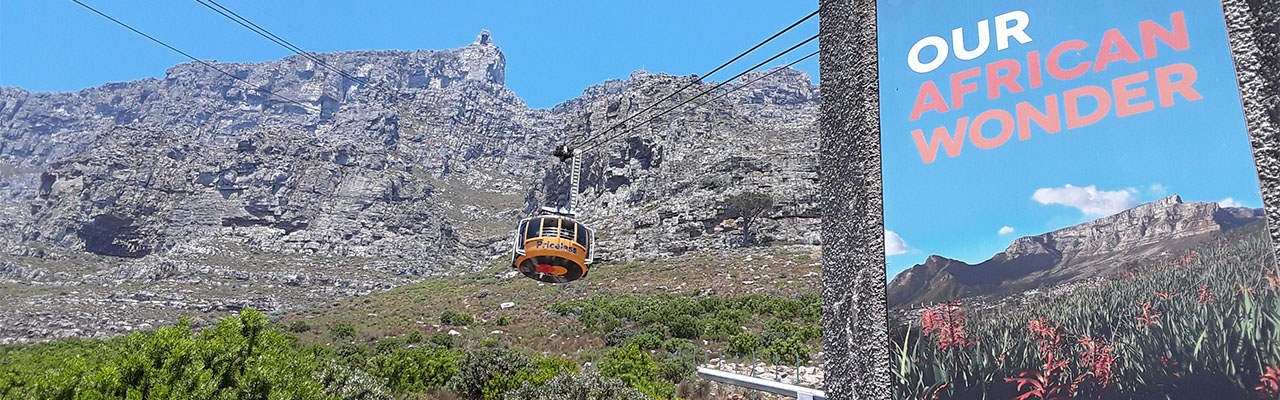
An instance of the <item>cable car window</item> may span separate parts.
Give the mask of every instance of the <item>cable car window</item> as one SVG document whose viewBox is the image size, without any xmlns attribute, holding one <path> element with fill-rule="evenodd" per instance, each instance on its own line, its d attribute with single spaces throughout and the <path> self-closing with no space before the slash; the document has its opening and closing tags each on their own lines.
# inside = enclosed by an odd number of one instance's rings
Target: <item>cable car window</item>
<svg viewBox="0 0 1280 400">
<path fill-rule="evenodd" d="M 522 242 L 527 239 L 527 228 L 529 224 L 529 221 L 521 221 L 519 226 L 517 230 L 517 236 L 519 241 Z"/>
<path fill-rule="evenodd" d="M 577 235 L 576 242 L 584 246 L 584 248 L 589 246 L 589 239 L 590 233 L 586 226 L 580 223 L 576 223 Z"/>
<path fill-rule="evenodd" d="M 523 231 L 523 235 L 522 239 L 527 240 L 532 238 L 537 237 L 537 233 L 538 227 L 541 222 L 539 218 L 534 218 L 527 221 Z"/>
</svg>

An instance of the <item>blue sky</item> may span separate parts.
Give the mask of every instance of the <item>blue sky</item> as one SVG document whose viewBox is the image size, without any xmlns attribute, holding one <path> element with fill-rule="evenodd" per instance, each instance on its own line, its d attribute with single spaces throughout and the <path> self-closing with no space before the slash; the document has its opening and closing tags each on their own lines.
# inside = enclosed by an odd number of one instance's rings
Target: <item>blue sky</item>
<svg viewBox="0 0 1280 400">
<path fill-rule="evenodd" d="M 506 84 L 532 107 L 546 108 L 580 95 L 585 88 L 609 79 L 625 79 L 634 69 L 684 75 L 702 74 L 818 8 L 815 0 L 685 1 L 670 0 L 635 2 L 566 1 L 542 2 L 516 1 L 465 2 L 382 1 L 370 2 L 275 0 L 270 1 L 224 0 L 220 3 L 307 51 L 322 52 L 373 49 L 447 49 L 469 45 L 482 29 L 488 29 L 507 58 Z M 72 91 L 112 82 L 162 76 L 168 67 L 189 60 L 116 25 L 67 0 L 0 0 L 0 86 L 22 87 L 32 91 Z M 82 1 L 195 56 L 222 61 L 257 62 L 277 59 L 293 54 L 193 1 Z M 726 70 L 709 79 L 723 79 L 817 33 L 816 17 Z M 818 83 L 817 56 L 796 65 Z M 789 57 L 776 61 L 778 66 L 817 49 L 816 40 Z"/>
<path fill-rule="evenodd" d="M 1184 201 L 1224 201 L 1251 207 L 1261 207 L 1257 177 L 1246 133 L 1220 6 L 1214 1 L 1123 2 L 1119 1 L 1034 2 L 976 2 L 879 0 L 881 107 L 886 227 L 898 236 L 889 235 L 892 255 L 888 257 L 889 278 L 934 253 L 976 264 L 1003 250 L 1014 238 L 1048 232 L 1168 195 L 1180 194 Z M 951 159 L 942 152 L 932 164 L 923 163 L 909 131 L 923 128 L 928 138 L 935 126 L 948 125 L 953 133 L 957 119 L 995 108 L 1013 111 L 1015 103 L 1026 101 L 1043 109 L 1044 96 L 1076 88 L 1090 84 L 1110 89 L 1112 78 L 1152 70 L 1149 82 L 1131 86 L 1148 88 L 1144 100 L 1157 100 L 1156 110 L 1117 119 L 1114 105 L 1109 115 L 1096 124 L 1050 134 L 1035 126 L 1028 140 L 1013 139 L 994 149 L 980 149 L 967 140 L 959 156 Z M 933 79 L 945 98 L 950 99 L 950 74 L 1007 58 L 1021 60 L 1025 67 L 1019 82 L 1026 87 L 1026 53 L 1039 49 L 1042 59 L 1055 45 L 1075 38 L 1089 43 L 1089 48 L 1063 56 L 1063 66 L 1094 60 L 1105 30 L 1119 29 L 1141 55 L 1138 23 L 1149 18 L 1167 28 L 1173 11 L 1185 11 L 1191 49 L 1179 52 L 1159 43 L 1159 56 L 1130 64 L 1122 60 L 1073 80 L 1059 81 L 1045 74 L 1044 86 L 987 100 L 984 67 L 977 92 L 965 96 L 965 107 L 943 113 L 929 112 L 916 121 L 908 121 L 920 84 Z M 970 48 L 976 41 L 977 22 L 1018 8 L 1028 13 L 1030 43 L 1012 41 L 1008 49 L 997 52 L 993 34 L 991 49 L 976 59 L 963 61 L 953 55 L 936 70 L 922 74 L 908 69 L 907 53 L 916 41 L 932 34 L 950 39 L 952 28 L 965 27 Z M 1199 73 L 1194 87 L 1204 98 L 1191 103 L 1176 95 L 1173 107 L 1161 108 L 1156 94 L 1154 69 L 1176 63 L 1190 63 Z M 984 137 L 996 137 L 999 123 L 984 128 Z M 1083 102 L 1082 110 L 1091 111 L 1097 103 Z"/>
</svg>

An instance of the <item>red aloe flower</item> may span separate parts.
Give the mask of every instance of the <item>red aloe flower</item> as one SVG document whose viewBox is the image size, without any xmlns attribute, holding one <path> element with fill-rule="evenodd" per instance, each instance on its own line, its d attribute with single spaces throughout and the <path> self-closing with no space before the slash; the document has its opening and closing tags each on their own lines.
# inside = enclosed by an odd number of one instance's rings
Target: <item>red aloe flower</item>
<svg viewBox="0 0 1280 400">
<path fill-rule="evenodd" d="M 1208 285 L 1202 285 L 1198 287 L 1199 304 L 1204 305 L 1212 300 L 1212 296 L 1208 289 Z"/>
<path fill-rule="evenodd" d="M 1276 275 L 1266 275 L 1265 278 L 1267 282 L 1266 288 L 1269 290 L 1275 290 L 1280 287 L 1280 278 Z"/>
<path fill-rule="evenodd" d="M 1080 354 L 1081 365 L 1087 370 L 1073 381 L 1071 393 L 1074 395 L 1079 384 L 1088 376 L 1093 376 L 1097 381 L 1099 389 L 1105 389 L 1109 384 L 1113 376 L 1112 367 L 1115 361 L 1114 347 L 1105 342 L 1103 336 L 1096 339 L 1084 335 L 1077 341 L 1085 348 Z"/>
<path fill-rule="evenodd" d="M 1260 384 L 1254 388 L 1258 392 L 1259 397 L 1273 399 L 1280 398 L 1280 367 L 1272 366 L 1266 366 L 1263 373 L 1260 377 Z"/>
<path fill-rule="evenodd" d="M 1157 359 L 1161 362 L 1162 368 L 1166 374 L 1171 375 L 1177 377 L 1181 377 L 1180 366 L 1180 362 L 1169 358 L 1162 355 L 1157 355 Z"/>
<path fill-rule="evenodd" d="M 1029 321 L 1026 327 L 1029 331 L 1029 335 L 1040 345 L 1041 358 L 1044 363 L 1042 371 L 1052 374 L 1056 373 L 1058 369 L 1065 368 L 1068 362 L 1067 358 L 1058 356 L 1065 344 L 1063 339 L 1064 333 L 1060 325 L 1049 322 L 1047 318 L 1042 317 Z"/>
<path fill-rule="evenodd" d="M 1188 255 L 1184 256 L 1180 260 L 1182 264 L 1188 264 L 1197 259 L 1199 255 L 1198 251 L 1192 250 Z"/>
<path fill-rule="evenodd" d="M 1034 398 L 1042 400 L 1065 400 L 1069 398 L 1065 395 L 1067 389 L 1066 385 L 1054 385 L 1051 381 L 1051 376 L 1039 371 L 1024 371 L 1020 373 L 1018 378 L 1004 378 L 1005 382 L 1017 382 L 1017 391 L 1022 392 L 1015 400 L 1026 400 Z M 1024 387 L 1029 390 L 1023 393 Z"/>
<path fill-rule="evenodd" d="M 924 311 L 922 318 L 922 326 L 923 334 L 928 335 L 932 334 L 940 350 L 948 350 L 954 347 L 962 347 L 976 343 L 975 339 L 970 338 L 965 331 L 965 317 L 961 314 L 965 309 L 959 306 L 959 301 L 954 301 L 950 303 L 941 303 Z"/>
<path fill-rule="evenodd" d="M 1134 317 L 1139 321 L 1138 326 L 1144 328 L 1159 324 L 1159 318 L 1163 315 L 1152 308 L 1150 302 L 1142 302 L 1142 316 Z"/>
<path fill-rule="evenodd" d="M 1176 294 L 1176 291 L 1172 291 L 1168 292 L 1157 292 L 1156 295 L 1166 300 L 1170 299 L 1172 295 Z"/>
</svg>

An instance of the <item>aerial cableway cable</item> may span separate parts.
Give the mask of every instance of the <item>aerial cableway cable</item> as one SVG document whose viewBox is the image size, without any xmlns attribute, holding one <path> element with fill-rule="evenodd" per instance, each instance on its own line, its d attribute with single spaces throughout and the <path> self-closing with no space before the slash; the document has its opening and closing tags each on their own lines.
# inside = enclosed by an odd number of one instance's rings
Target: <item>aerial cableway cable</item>
<svg viewBox="0 0 1280 400">
<path fill-rule="evenodd" d="M 709 99 L 700 105 L 706 105 L 737 91 L 749 86 L 754 83 L 784 70 L 785 67 L 790 67 L 816 55 L 820 52 L 819 51 L 815 51 L 801 58 L 791 62 L 781 67 L 777 67 L 770 71 L 740 84 L 731 89 L 721 93 Z"/>
<path fill-rule="evenodd" d="M 816 15 L 820 12 L 816 10 L 815 11 L 790 25 L 728 61 L 722 64 L 706 74 L 700 76 L 671 93 L 619 122 L 602 131 L 599 135 L 606 134 L 622 126 L 641 114 L 653 108 L 705 79 L 735 62 L 792 29 Z M 584 140 L 571 142 L 570 147 L 580 147 L 585 145 L 590 142 L 590 137 Z"/>
<path fill-rule="evenodd" d="M 195 0 L 195 1 L 263 37 L 281 46 L 318 64 L 335 72 L 343 77 L 356 82 L 365 83 L 370 82 L 366 79 L 362 79 L 354 76 L 338 68 L 331 65 L 312 53 L 306 51 L 286 40 L 229 9 L 214 0 Z"/>
<path fill-rule="evenodd" d="M 248 85 L 251 89 L 263 92 L 269 95 L 299 106 L 305 110 L 309 110 L 314 107 L 300 102 L 277 94 L 269 90 L 261 88 L 246 80 L 217 67 L 213 64 L 195 57 L 190 54 L 179 49 L 143 32 L 84 3 L 78 0 L 70 0 L 73 2 L 97 14 L 142 36 L 173 51 L 178 53 L 204 66 L 236 80 Z"/>
<path fill-rule="evenodd" d="M 730 83 L 739 78 L 773 61 L 818 38 L 819 35 L 815 35 L 804 41 L 791 47 L 784 51 L 714 86 L 695 95 L 672 107 L 668 108 L 646 120 L 628 129 L 609 136 L 596 136 L 594 142 L 590 141 L 584 142 L 584 145 L 578 150 L 584 152 L 598 147 L 610 141 L 618 138 L 633 130 L 638 127 L 651 122 L 719 88 Z"/>
</svg>

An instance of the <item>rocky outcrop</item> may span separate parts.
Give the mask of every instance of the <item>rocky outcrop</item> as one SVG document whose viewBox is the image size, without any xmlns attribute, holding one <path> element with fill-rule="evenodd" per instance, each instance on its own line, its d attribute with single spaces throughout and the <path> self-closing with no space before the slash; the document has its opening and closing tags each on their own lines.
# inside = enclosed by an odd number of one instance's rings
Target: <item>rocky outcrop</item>
<svg viewBox="0 0 1280 400">
<path fill-rule="evenodd" d="M 692 78 L 642 72 L 585 89 L 582 95 L 550 109 L 531 109 L 505 86 L 505 57 L 485 31 L 470 46 L 443 51 L 357 51 L 317 55 L 350 78 L 300 56 L 262 63 L 217 63 L 249 85 L 192 62 L 170 68 L 164 78 L 115 83 L 71 93 L 31 93 L 16 87 L 0 89 L 0 281 L 31 287 L 0 308 L 0 325 L 60 309 L 31 304 L 34 295 L 60 299 L 67 309 L 96 307 L 129 326 L 168 314 L 162 306 L 123 306 L 111 293 L 136 289 L 139 284 L 188 292 L 179 309 L 210 312 L 251 299 L 279 311 L 437 276 L 498 266 L 509 252 L 512 223 L 544 204 L 562 202 L 567 184 L 562 165 L 548 154 L 572 135 L 597 134 L 689 82 Z M 776 203 L 757 225 L 762 241 L 819 242 L 815 161 L 817 88 L 804 73 L 787 69 L 725 96 L 701 98 L 646 125 L 629 124 L 618 138 L 593 148 L 585 156 L 580 213 L 599 233 L 600 259 L 625 259 L 735 246 L 742 234 L 722 201 L 735 193 L 750 191 L 772 194 Z M 689 90 L 708 89 L 714 83 L 702 83 Z"/>
<path fill-rule="evenodd" d="M 1012 293 L 1049 285 L 1096 277 L 1115 272 L 1127 262 L 1175 252 L 1200 242 L 1214 234 L 1263 221 L 1261 209 L 1224 208 L 1215 203 L 1185 203 L 1175 194 L 1110 216 L 1040 235 L 1015 239 L 1006 250 L 979 264 L 970 264 L 936 255 L 931 256 L 923 263 L 903 271 L 890 281 L 887 294 L 890 308 L 953 300 L 970 296 Z"/>
</svg>

